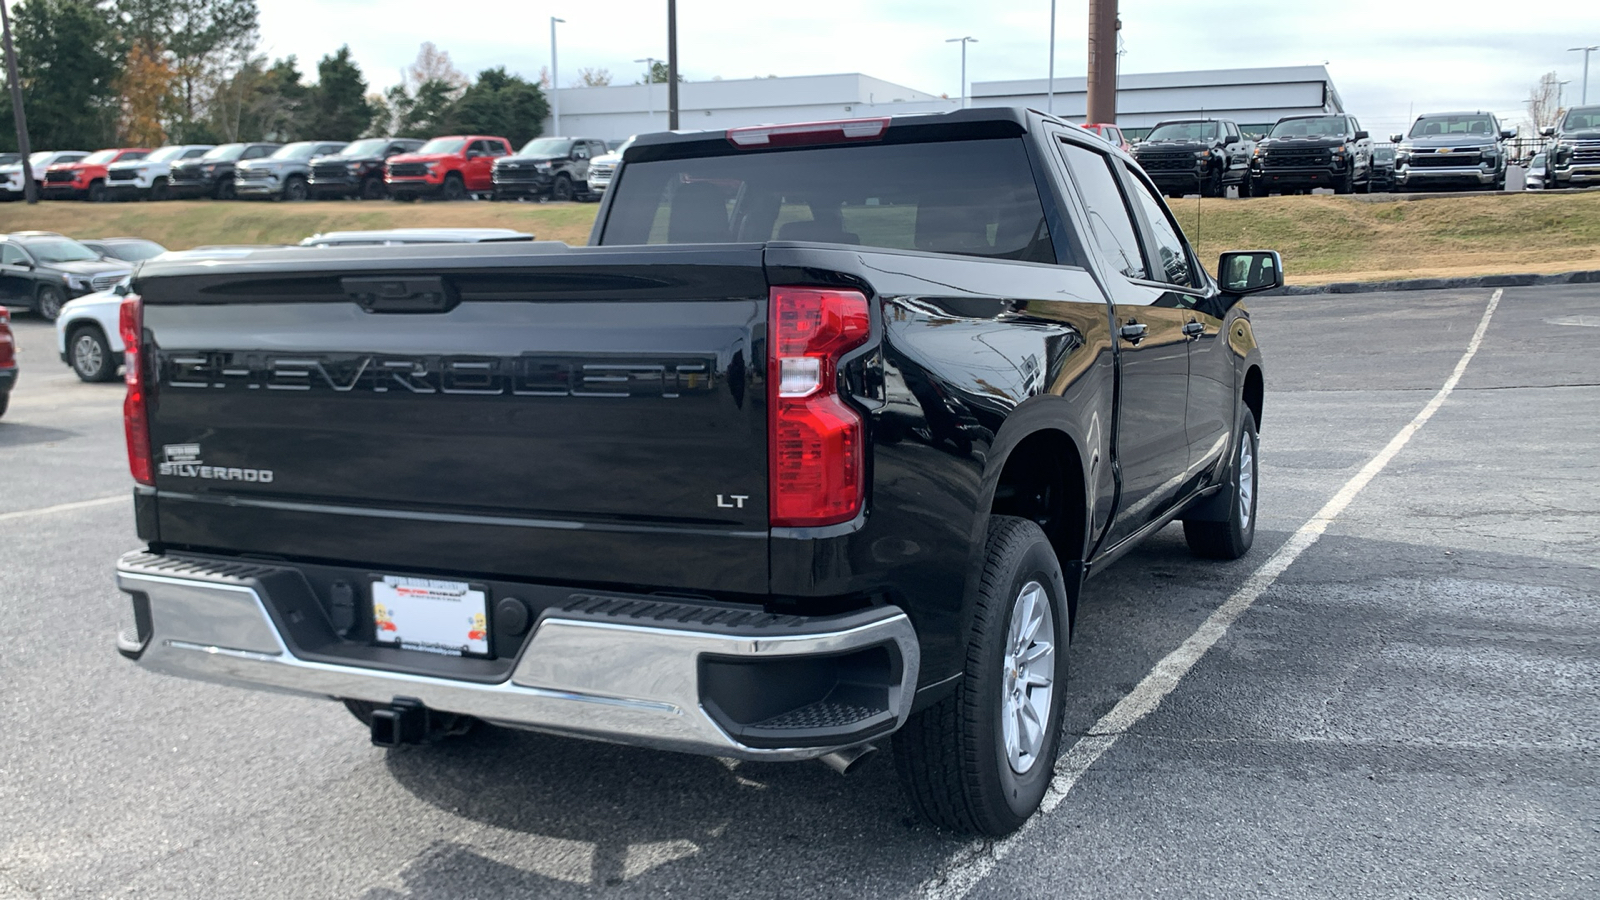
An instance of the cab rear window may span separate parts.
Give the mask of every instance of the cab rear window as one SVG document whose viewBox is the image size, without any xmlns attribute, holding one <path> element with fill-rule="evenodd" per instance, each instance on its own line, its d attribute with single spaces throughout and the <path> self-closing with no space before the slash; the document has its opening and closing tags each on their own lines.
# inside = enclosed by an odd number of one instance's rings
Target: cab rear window
<svg viewBox="0 0 1600 900">
<path fill-rule="evenodd" d="M 740 155 L 646 161 L 624 165 L 600 243 L 606 245 L 806 241 L 1053 263 L 1058 262 L 1021 138 L 819 147 Z"/>
</svg>

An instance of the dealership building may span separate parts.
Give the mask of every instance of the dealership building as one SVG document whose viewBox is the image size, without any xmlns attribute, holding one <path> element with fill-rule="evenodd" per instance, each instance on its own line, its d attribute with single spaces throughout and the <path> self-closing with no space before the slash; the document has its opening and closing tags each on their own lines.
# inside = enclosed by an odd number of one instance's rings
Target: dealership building
<svg viewBox="0 0 1600 900">
<path fill-rule="evenodd" d="M 1264 133 L 1283 115 L 1344 112 L 1342 102 L 1324 66 L 1300 66 L 1120 75 L 1117 95 L 1118 125 L 1135 138 L 1164 118 L 1207 116 L 1235 120 L 1245 132 Z M 681 130 L 717 130 L 749 125 L 938 112 L 960 109 L 961 100 L 942 97 L 857 73 L 848 74 L 685 82 L 678 87 Z M 566 135 L 610 140 L 667 128 L 667 84 L 644 84 L 560 89 L 561 131 Z M 972 82 L 969 103 L 973 106 L 1023 106 L 1043 110 L 1050 106 L 1058 116 L 1081 123 L 1086 111 L 1086 77 L 1056 78 L 1053 101 L 1046 94 L 1047 79 Z M 551 120 L 546 120 L 544 134 L 554 134 Z"/>
</svg>

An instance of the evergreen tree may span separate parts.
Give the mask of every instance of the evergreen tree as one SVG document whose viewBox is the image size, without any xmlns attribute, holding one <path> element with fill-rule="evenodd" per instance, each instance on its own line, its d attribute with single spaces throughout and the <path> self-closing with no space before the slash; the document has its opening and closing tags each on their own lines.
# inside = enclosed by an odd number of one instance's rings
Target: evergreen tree
<svg viewBox="0 0 1600 900">
<path fill-rule="evenodd" d="M 126 50 L 118 38 L 109 11 L 89 0 L 30 0 L 14 8 L 13 35 L 32 148 L 93 150 L 114 144 L 121 100 L 116 88 Z M 16 145 L 14 129 L 0 128 L 0 147 L 13 151 Z M 0 121 L 12 121 L 9 90 L 0 105 Z"/>
<path fill-rule="evenodd" d="M 377 112 L 366 99 L 367 85 L 346 44 L 334 54 L 323 57 L 318 66 L 319 81 L 308 93 L 302 132 L 312 139 L 353 140 L 366 132 Z"/>
<path fill-rule="evenodd" d="M 456 107 L 456 116 L 461 132 L 505 136 L 516 147 L 541 133 L 543 120 L 549 115 L 548 102 L 539 86 L 509 73 L 502 67 L 482 71 L 475 83 L 464 91 Z"/>
</svg>

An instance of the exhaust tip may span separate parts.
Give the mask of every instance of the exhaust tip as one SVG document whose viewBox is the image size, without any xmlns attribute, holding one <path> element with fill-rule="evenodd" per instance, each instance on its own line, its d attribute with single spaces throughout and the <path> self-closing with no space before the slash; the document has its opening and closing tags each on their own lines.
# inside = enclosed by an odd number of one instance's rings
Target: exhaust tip
<svg viewBox="0 0 1600 900">
<path fill-rule="evenodd" d="M 845 776 L 850 775 L 859 769 L 876 754 L 877 748 L 871 744 L 862 744 L 828 753 L 820 757 L 820 761 L 839 774 Z"/>
</svg>

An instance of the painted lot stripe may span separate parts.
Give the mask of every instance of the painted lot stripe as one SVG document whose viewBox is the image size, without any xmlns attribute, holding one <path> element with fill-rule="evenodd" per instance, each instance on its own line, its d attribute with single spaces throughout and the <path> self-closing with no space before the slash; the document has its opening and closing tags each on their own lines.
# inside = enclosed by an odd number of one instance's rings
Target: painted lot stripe
<svg viewBox="0 0 1600 900">
<path fill-rule="evenodd" d="M 1055 774 L 1038 813 L 1013 834 L 1003 839 L 974 841 L 956 852 L 936 876 L 918 887 L 916 894 L 930 900 L 956 900 L 964 897 L 1013 852 L 1044 817 L 1058 807 L 1081 778 L 1131 728 L 1154 711 L 1204 655 L 1299 556 L 1317 542 L 1331 524 L 1401 450 L 1452 394 L 1481 344 L 1504 290 L 1496 289 L 1464 353 L 1442 388 L 1406 426 L 1273 554 L 1175 650 L 1158 662 L 1142 681 L 1057 761 Z"/>
<path fill-rule="evenodd" d="M 101 506 L 108 505 L 120 502 L 125 503 L 130 502 L 130 497 L 126 494 L 88 500 L 71 502 L 52 506 L 11 512 L 0 513 L 0 521 L 26 518 Z"/>
</svg>

